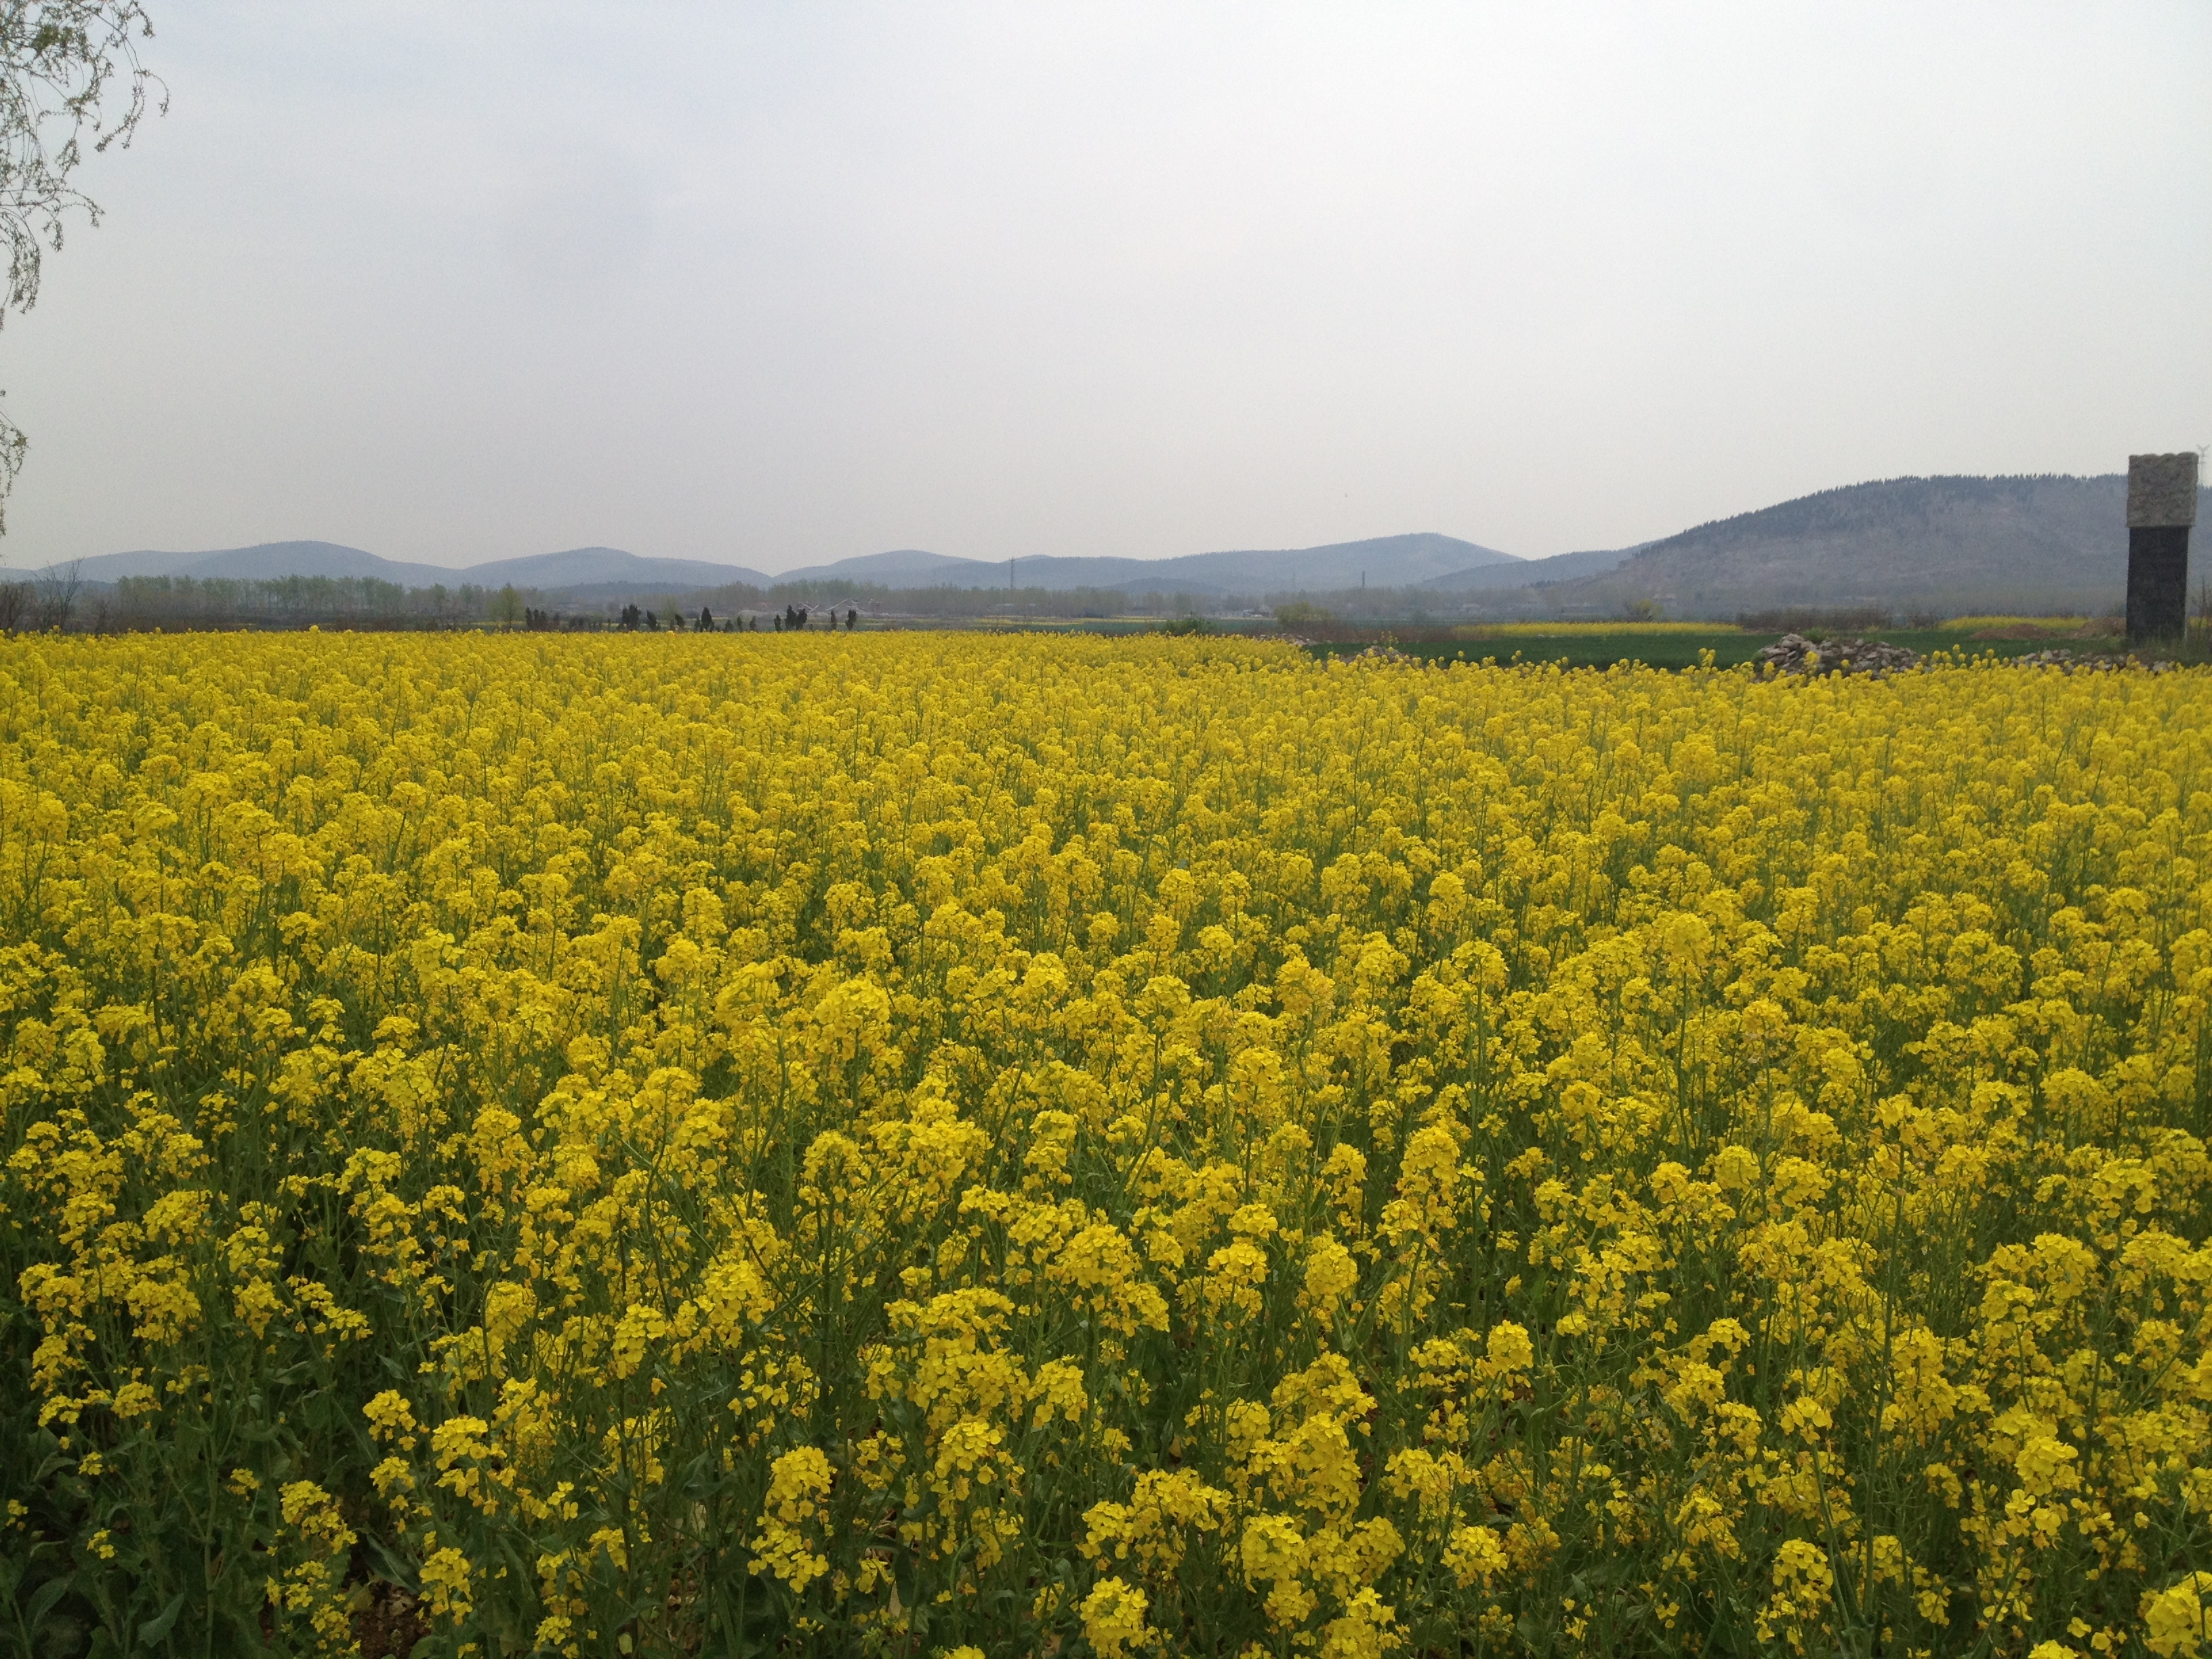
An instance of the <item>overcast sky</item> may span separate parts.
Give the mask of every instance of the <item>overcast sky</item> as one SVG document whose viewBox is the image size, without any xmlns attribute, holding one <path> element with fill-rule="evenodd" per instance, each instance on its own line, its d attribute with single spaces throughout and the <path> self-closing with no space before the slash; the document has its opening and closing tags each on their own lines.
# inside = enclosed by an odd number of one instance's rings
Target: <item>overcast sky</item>
<svg viewBox="0 0 2212 1659">
<path fill-rule="evenodd" d="M 1909 473 L 2120 471 L 2129 451 L 2212 443 L 2212 5 L 2175 3 L 1745 5 L 647 4 L 150 0 L 171 110 L 84 177 L 108 216 L 50 260 L 41 302 L 0 331 L 0 386 L 33 444 L 0 554 L 18 568 L 79 555 L 317 538 L 448 565 L 593 544 L 776 568 L 903 546 L 987 559 L 1042 553 L 1158 556 L 1437 530 L 1527 556 L 1632 543 L 1829 486 Z"/>
</svg>

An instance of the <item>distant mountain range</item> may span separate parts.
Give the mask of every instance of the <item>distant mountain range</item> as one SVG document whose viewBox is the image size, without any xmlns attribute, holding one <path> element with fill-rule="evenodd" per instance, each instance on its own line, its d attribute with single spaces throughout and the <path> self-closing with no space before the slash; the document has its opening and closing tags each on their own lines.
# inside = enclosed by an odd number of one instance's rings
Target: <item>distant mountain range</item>
<svg viewBox="0 0 2212 1659">
<path fill-rule="evenodd" d="M 471 584 L 495 588 L 507 585 L 551 592 L 584 586 L 624 585 L 662 590 L 673 586 L 686 589 L 737 582 L 765 586 L 773 579 L 750 568 L 697 561 L 646 558 L 617 549 L 593 547 L 490 562 L 459 568 L 388 560 L 362 550 L 320 541 L 291 541 L 210 552 L 130 551 L 85 558 L 77 570 L 82 580 L 106 582 L 125 576 L 179 576 L 270 580 L 287 576 L 373 578 L 410 587 Z"/>
<path fill-rule="evenodd" d="M 1461 592 L 1512 589 L 1570 580 L 1615 569 L 1640 550 L 1634 547 L 1618 550 L 1571 552 L 1542 558 L 1486 565 L 1427 580 L 1419 585 L 1431 590 Z"/>
<path fill-rule="evenodd" d="M 1524 568 L 1527 562 L 1492 549 L 1439 534 L 1413 533 L 1296 550 L 1221 551 L 1157 559 L 1042 556 L 997 562 L 973 561 L 915 550 L 872 555 L 785 572 L 777 581 L 846 580 L 897 586 L 1018 586 L 1060 591 L 1083 587 L 1200 595 L 1249 594 L 1354 587 L 1364 582 L 1378 587 L 1413 586 L 1471 568 Z"/>
<path fill-rule="evenodd" d="M 84 580 L 111 581 L 125 576 L 268 579 L 287 576 L 370 577 L 410 587 L 512 585 L 550 594 L 615 593 L 628 590 L 687 592 L 743 584 L 764 588 L 775 583 L 840 580 L 898 586 L 1022 587 L 1061 591 L 1085 587 L 1209 596 L 1359 586 L 1404 587 L 1472 568 L 1524 566 L 1510 555 L 1441 534 L 1416 533 L 1297 550 L 1213 552 L 1156 560 L 1046 556 L 996 562 L 974 561 L 912 549 L 862 556 L 770 575 L 746 567 L 696 561 L 647 558 L 599 546 L 453 568 L 392 561 L 358 549 L 317 541 L 283 542 L 213 552 L 129 552 L 86 558 L 78 569 Z"/>
<path fill-rule="evenodd" d="M 1672 614 L 1711 617 L 1771 606 L 1879 605 L 1942 610 L 2100 609 L 2124 599 L 2127 569 L 2124 475 L 2059 476 L 1908 477 L 1835 489 L 1698 526 L 1613 556 L 1611 566 L 1544 587 L 1539 597 L 1547 610 L 1605 612 L 1631 599 L 1655 599 Z M 2212 489 L 2200 494 L 2200 520 L 2212 524 Z M 1559 560 L 1521 565 L 1529 574 Z M 1483 586 L 1494 592 L 1500 585 L 1485 571 Z"/>
<path fill-rule="evenodd" d="M 454 568 L 395 561 L 325 541 L 283 542 L 222 551 L 120 553 L 82 560 L 80 576 L 103 583 L 126 575 L 258 578 L 288 576 L 373 577 L 409 587 L 512 585 L 579 605 L 627 597 L 693 595 L 734 586 L 842 581 L 894 587 L 1093 588 L 1207 598 L 1416 587 L 1490 611 L 1607 614 L 1629 600 L 1656 600 L 1671 615 L 1717 616 L 1774 605 L 1862 604 L 2005 609 L 2107 606 L 2122 598 L 2125 577 L 2124 477 L 1911 477 L 1827 490 L 1626 548 L 1526 560 L 1471 542 L 1425 532 L 1294 550 L 1218 551 L 1160 559 L 1047 556 L 987 562 L 910 549 L 861 556 L 769 575 L 747 567 L 706 561 L 646 558 L 612 548 L 590 547 Z"/>
</svg>

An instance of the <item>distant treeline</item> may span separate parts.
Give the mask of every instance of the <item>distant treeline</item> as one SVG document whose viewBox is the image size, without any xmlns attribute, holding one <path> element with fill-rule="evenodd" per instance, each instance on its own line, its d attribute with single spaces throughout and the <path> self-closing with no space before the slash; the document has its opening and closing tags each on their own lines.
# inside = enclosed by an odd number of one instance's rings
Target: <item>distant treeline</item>
<svg viewBox="0 0 2212 1659">
<path fill-rule="evenodd" d="M 686 595 L 684 604 L 711 605 L 716 613 L 830 604 L 858 607 L 864 617 L 956 618 L 1032 616 L 1066 618 L 1225 614 L 1229 608 L 1252 610 L 1255 600 L 1187 594 L 1130 593 L 1116 589 L 1085 587 L 1069 589 L 938 586 L 903 588 L 842 580 L 817 580 L 775 584 L 764 590 L 747 584 L 733 584 Z"/>
<path fill-rule="evenodd" d="M 855 607 L 869 619 L 1105 618 L 1250 616 L 1302 603 L 1352 622 L 1423 622 L 1544 613 L 1528 604 L 1531 589 L 1464 595 L 1416 587 L 1358 587 L 1316 592 L 1302 590 L 1254 594 L 1131 592 L 1110 588 L 894 586 L 843 580 L 813 580 L 760 586 L 744 583 L 686 591 L 605 587 L 566 592 L 471 585 L 410 589 L 373 578 L 294 577 L 263 580 L 157 576 L 125 578 L 114 584 L 111 599 L 89 592 L 74 625 L 97 628 L 103 602 L 108 627 L 345 625 L 403 628 L 528 625 L 561 629 L 670 625 L 680 616 L 687 627 L 703 607 L 716 618 L 768 619 L 793 607 Z M 653 616 L 653 623 L 627 623 L 624 612 Z"/>
<path fill-rule="evenodd" d="M 413 589 L 372 577 L 291 576 L 270 579 L 164 576 L 123 577 L 112 585 L 112 598 L 96 592 L 86 595 L 87 609 L 109 608 L 114 624 L 127 628 L 162 623 L 257 623 L 297 626 L 331 622 L 418 627 L 491 622 L 518 623 L 541 598 L 533 592 L 466 583 Z"/>
<path fill-rule="evenodd" d="M 891 587 L 836 579 L 774 585 L 765 591 L 740 584 L 693 594 L 688 602 L 712 604 L 717 612 L 763 604 L 828 603 L 858 605 L 864 617 L 963 618 L 1032 616 L 1086 620 L 1131 617 L 1244 617 L 1271 613 L 1285 605 L 1305 604 L 1343 617 L 1377 621 L 1451 619 L 1521 614 L 1522 590 L 1466 595 L 1421 587 L 1357 587 L 1333 591 L 1286 590 L 1260 593 L 1135 592 L 1118 588 Z"/>
<path fill-rule="evenodd" d="M 410 588 L 371 577 L 198 578 L 188 576 L 125 577 L 111 584 L 78 581 L 62 566 L 27 581 L 0 582 L 0 632 L 50 629 L 98 632 L 165 628 L 527 629 L 536 630 L 697 630 L 704 611 L 712 628 L 768 630 L 798 611 L 855 612 L 863 623 L 936 622 L 1279 617 L 1286 627 L 1316 638 L 1336 628 L 1425 627 L 1490 620 L 1729 618 L 1758 629 L 1932 625 L 1939 617 L 1990 610 L 1990 596 L 1976 591 L 1915 596 L 1909 608 L 1870 602 L 1747 611 L 1711 594 L 1640 596 L 1630 589 L 1547 592 L 1542 586 L 1456 593 L 1423 587 L 1370 587 L 1252 594 L 1135 593 L 1112 588 L 898 587 L 836 579 L 672 591 L 626 585 L 550 592 L 465 583 Z M 2104 610 L 2093 592 L 2021 589 L 2006 596 L 2008 614 L 2039 614 Z"/>
<path fill-rule="evenodd" d="M 571 593 L 463 584 L 412 589 L 373 578 L 296 577 L 259 579 L 125 577 L 112 585 L 83 583 L 64 625 L 80 629 L 230 626 L 303 627 L 312 624 L 403 628 L 490 626 L 566 629 L 694 627 L 702 609 L 717 619 L 759 619 L 762 627 L 794 608 L 857 607 L 871 617 L 975 618 L 1010 615 L 1066 617 L 1195 614 L 1212 606 L 1185 595 L 1129 595 L 1105 589 L 895 588 L 842 580 L 779 583 L 765 589 L 748 583 L 687 591 L 602 588 Z M 22 608 L 55 626 L 52 602 Z"/>
</svg>

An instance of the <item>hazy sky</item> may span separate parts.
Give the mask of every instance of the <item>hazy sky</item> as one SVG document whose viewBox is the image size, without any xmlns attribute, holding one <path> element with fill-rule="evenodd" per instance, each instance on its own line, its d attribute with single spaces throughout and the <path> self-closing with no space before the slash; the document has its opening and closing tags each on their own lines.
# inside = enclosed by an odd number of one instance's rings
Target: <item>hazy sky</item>
<svg viewBox="0 0 2212 1659">
<path fill-rule="evenodd" d="M 109 216 L 49 261 L 44 299 L 0 331 L 0 386 L 33 443 L 0 552 L 14 566 L 133 548 L 212 548 L 308 537 L 447 564 L 590 544 L 780 568 L 906 545 L 988 559 L 1042 553 L 1154 556 L 1437 530 L 1527 556 L 1630 543 L 1824 487 L 1904 473 L 2120 470 L 2129 451 L 2212 443 L 2212 5 L 2175 3 L 1728 5 L 713 3 L 150 0 L 172 109 L 85 178 Z"/>
</svg>

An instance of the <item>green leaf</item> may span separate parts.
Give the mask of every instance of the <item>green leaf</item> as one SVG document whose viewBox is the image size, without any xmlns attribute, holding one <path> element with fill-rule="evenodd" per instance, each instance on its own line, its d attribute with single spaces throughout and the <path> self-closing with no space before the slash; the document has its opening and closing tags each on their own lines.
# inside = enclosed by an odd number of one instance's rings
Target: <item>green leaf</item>
<svg viewBox="0 0 2212 1659">
<path fill-rule="evenodd" d="M 140 1626 L 137 1640 L 140 1645 L 151 1648 L 163 1642 L 176 1622 L 185 1604 L 186 1595 L 180 1592 L 167 1605 L 159 1615 Z"/>
<path fill-rule="evenodd" d="M 49 1580 L 32 1595 L 26 1611 L 25 1624 L 35 1634 L 52 1608 L 69 1590 L 70 1580 L 64 1577 Z"/>
<path fill-rule="evenodd" d="M 395 1552 L 384 1539 L 372 1534 L 367 1540 L 371 1556 L 382 1571 L 382 1576 L 392 1583 L 412 1590 L 418 1583 L 416 1568 L 412 1563 Z"/>
</svg>

